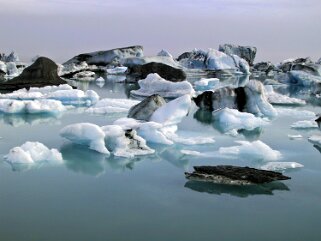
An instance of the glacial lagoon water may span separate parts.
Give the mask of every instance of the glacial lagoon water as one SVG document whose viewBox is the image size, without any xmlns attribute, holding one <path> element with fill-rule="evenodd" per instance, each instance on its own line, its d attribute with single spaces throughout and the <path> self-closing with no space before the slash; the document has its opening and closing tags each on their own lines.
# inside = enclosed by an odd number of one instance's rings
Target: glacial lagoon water
<svg viewBox="0 0 321 241">
<path fill-rule="evenodd" d="M 89 122 L 101 125 L 110 124 L 118 118 L 126 116 L 126 112 L 102 116 L 85 114 L 80 110 L 67 112 L 59 117 L 44 116 L 0 115 L 0 240 L 8 241 L 23 240 L 27 241 L 42 240 L 51 241 L 78 240 L 135 240 L 139 241 L 150 240 L 233 240 L 237 241 L 252 240 L 268 241 L 272 240 L 311 241 L 319 241 L 321 237 L 320 223 L 321 219 L 321 150 L 306 140 L 309 136 L 320 133 L 320 129 L 296 130 L 289 128 L 292 123 L 308 118 L 292 115 L 280 115 L 268 125 L 255 131 L 241 133 L 235 137 L 221 133 L 208 118 L 208 114 L 197 111 L 197 107 L 193 106 L 191 112 L 179 125 L 180 135 L 197 136 L 202 135 L 214 137 L 216 142 L 212 144 L 188 146 L 180 145 L 169 146 L 149 145 L 156 150 L 155 154 L 131 159 L 110 157 L 106 157 L 85 147 L 72 144 L 59 136 L 59 130 L 70 123 Z M 243 166 L 259 167 L 263 161 L 244 158 L 198 157 L 181 154 L 181 150 L 185 149 L 199 151 L 216 151 L 221 147 L 235 146 L 237 140 L 260 140 L 282 153 L 283 157 L 282 161 L 294 161 L 303 164 L 303 168 L 284 172 L 293 179 L 265 185 L 246 187 L 237 187 L 185 180 L 184 171 L 189 170 L 195 165 L 233 164 Z M 21 166 L 11 166 L 1 158 L 12 148 L 20 145 L 27 141 L 39 141 L 51 148 L 56 148 L 61 151 L 64 159 L 64 165 Z M 102 98 L 130 98 L 129 91 L 138 87 L 134 84 L 124 84 L 107 81 L 101 89 L 95 82 L 88 84 L 80 84 L 80 88 L 96 90 Z M 309 105 L 295 108 L 321 113 L 321 107 Z M 300 134 L 304 138 L 296 140 L 289 139 L 288 134 Z"/>
</svg>

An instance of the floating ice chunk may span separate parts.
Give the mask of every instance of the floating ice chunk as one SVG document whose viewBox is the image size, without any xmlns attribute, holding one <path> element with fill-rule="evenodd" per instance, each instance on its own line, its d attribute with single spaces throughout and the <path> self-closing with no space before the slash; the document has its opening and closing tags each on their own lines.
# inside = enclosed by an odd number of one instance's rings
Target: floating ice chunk
<svg viewBox="0 0 321 241">
<path fill-rule="evenodd" d="M 298 139 L 302 139 L 304 137 L 301 135 L 288 135 L 289 139 L 294 140 Z"/>
<path fill-rule="evenodd" d="M 14 114 L 26 113 L 33 114 L 45 113 L 52 114 L 57 114 L 66 111 L 66 107 L 59 101 L 54 100 L 50 100 L 42 99 L 44 100 L 25 101 L 6 99 L 0 99 L 0 112 Z"/>
<path fill-rule="evenodd" d="M 105 134 L 105 141 L 108 148 L 115 156 L 132 158 L 137 155 L 145 155 L 154 153 L 154 151 L 146 145 L 146 141 L 142 138 L 138 136 L 135 130 L 123 130 L 122 126 L 114 125 L 110 125 L 104 126 L 102 128 Z"/>
<path fill-rule="evenodd" d="M 102 77 L 97 78 L 95 81 L 98 82 L 105 82 L 105 79 Z"/>
<path fill-rule="evenodd" d="M 289 116 L 300 119 L 303 118 L 303 119 L 310 118 L 315 118 L 316 116 L 316 114 L 314 112 L 300 109 L 282 108 L 276 108 L 278 115 L 285 116 Z"/>
<path fill-rule="evenodd" d="M 290 71 L 289 74 L 292 83 L 300 85 L 309 87 L 310 86 L 316 84 L 321 83 L 321 78 L 320 76 L 316 76 L 303 71 Z"/>
<path fill-rule="evenodd" d="M 291 128 L 298 129 L 305 129 L 318 128 L 317 122 L 314 121 L 316 120 L 304 120 L 302 121 L 298 121 L 292 124 L 291 127 Z"/>
<path fill-rule="evenodd" d="M 174 82 L 168 81 L 162 78 L 157 74 L 149 74 L 146 78 L 146 79 L 139 80 L 138 83 L 140 87 L 141 88 L 137 90 L 133 90 L 130 92 L 134 95 L 141 96 L 150 96 L 154 94 L 157 94 L 163 97 L 168 98 L 174 98 L 179 97 L 186 94 L 191 95 L 195 92 L 191 84 L 187 81 L 178 82 Z"/>
<path fill-rule="evenodd" d="M 201 80 L 194 82 L 195 90 L 198 91 L 202 91 L 211 90 L 213 89 L 220 84 L 220 82 L 218 78 L 207 78 L 209 79 L 202 78 Z"/>
<path fill-rule="evenodd" d="M 293 169 L 305 167 L 301 164 L 296 162 L 268 162 L 268 163 L 260 167 L 260 169 L 264 170 L 273 171 L 281 171 L 289 169 Z"/>
<path fill-rule="evenodd" d="M 64 65 L 63 65 L 59 68 L 58 75 L 61 76 L 72 73 L 77 72 L 83 71 L 89 68 L 88 64 L 84 61 L 77 65 L 73 63 L 72 64 Z"/>
<path fill-rule="evenodd" d="M 181 121 L 188 113 L 191 106 L 191 97 L 188 95 L 184 95 L 169 102 L 157 109 L 152 115 L 150 119 L 150 120 L 158 123 L 162 123 L 164 126 L 175 125 L 181 122 Z"/>
<path fill-rule="evenodd" d="M 69 125 L 65 127 L 60 131 L 60 135 L 65 138 L 75 143 L 89 146 L 89 148 L 98 152 L 105 154 L 109 154 L 108 150 L 105 146 L 105 134 L 103 130 L 98 126 L 94 124 L 88 123 L 77 123 L 79 124 L 75 124 Z"/>
<path fill-rule="evenodd" d="M 90 106 L 98 102 L 99 98 L 99 96 L 96 92 L 92 90 L 88 90 L 85 92 L 81 90 L 78 90 L 75 89 L 71 90 L 60 90 L 49 93 L 45 96 L 45 97 L 49 99 L 53 99 L 61 101 L 64 105 L 83 105 Z"/>
<path fill-rule="evenodd" d="M 310 142 L 313 144 L 320 146 L 321 146 L 321 135 L 314 135 L 308 138 L 309 143 Z"/>
<path fill-rule="evenodd" d="M 212 70 L 217 70 L 232 69 L 236 69 L 235 63 L 233 58 L 230 56 L 224 53 L 214 49 L 209 49 L 207 53 L 206 63 L 207 69 Z"/>
<path fill-rule="evenodd" d="M 231 131 L 236 133 L 237 131 L 242 129 L 249 130 L 253 130 L 256 128 L 264 126 L 268 124 L 269 124 L 269 122 L 259 117 L 257 117 L 250 113 L 242 112 L 237 111 L 239 110 L 233 109 L 226 108 L 219 110 L 220 111 L 213 112 L 214 119 L 216 120 L 216 123 L 221 130 L 226 133 Z"/>
<path fill-rule="evenodd" d="M 83 81 L 90 81 L 95 80 L 95 74 L 96 76 L 95 72 L 89 71 L 85 71 L 77 73 L 73 76 L 73 79 L 75 79 Z"/>
<path fill-rule="evenodd" d="M 160 56 L 172 58 L 174 57 L 167 51 L 163 49 L 156 55 L 158 56 Z"/>
<path fill-rule="evenodd" d="M 102 99 L 99 101 L 93 106 L 87 109 L 86 112 L 90 113 L 99 114 L 104 114 L 122 112 L 127 112 L 133 106 L 139 103 L 140 101 L 133 100 L 129 99 L 118 99 L 104 98 L 106 99 Z"/>
<path fill-rule="evenodd" d="M 197 136 L 193 133 L 189 132 L 185 133 L 184 132 L 182 136 L 182 133 L 176 134 L 178 133 L 173 133 L 167 132 L 167 138 L 177 143 L 179 143 L 185 145 L 195 145 L 208 144 L 215 143 L 215 140 L 211 137 L 201 136 Z"/>
<path fill-rule="evenodd" d="M 127 71 L 128 68 L 124 66 L 120 66 L 122 67 L 117 67 L 110 69 L 106 69 L 107 73 L 110 74 L 114 75 L 123 74 Z"/>
<path fill-rule="evenodd" d="M 274 150 L 270 147 L 261 141 L 259 140 L 257 141 L 252 142 L 244 141 L 237 141 L 235 142 L 241 144 L 237 146 L 227 147 L 223 147 L 219 148 L 219 153 L 225 156 L 237 158 L 238 157 L 246 158 L 254 160 L 271 161 L 276 161 L 282 158 L 282 156 L 280 152 L 276 150 Z"/>
<path fill-rule="evenodd" d="M 197 156 L 202 157 L 207 157 L 207 155 L 197 151 L 187 150 L 181 150 L 181 153 L 187 155 Z"/>
<path fill-rule="evenodd" d="M 266 85 L 265 88 L 265 92 L 267 96 L 269 103 L 279 105 L 305 105 L 306 103 L 305 101 L 300 99 L 288 97 L 289 96 L 284 95 L 274 92 L 273 87 L 272 85 Z"/>
<path fill-rule="evenodd" d="M 10 150 L 8 154 L 4 157 L 9 163 L 16 164 L 35 164 L 41 162 L 58 163 L 62 163 L 63 161 L 61 153 L 58 150 L 54 149 L 49 149 L 44 145 L 42 143 L 36 142 L 26 142 L 21 146 L 15 147 Z"/>
<path fill-rule="evenodd" d="M 58 86 L 53 86 L 37 87 L 33 87 L 29 89 L 29 91 L 25 89 L 21 89 L 16 91 L 15 92 L 19 93 L 20 91 L 25 92 L 25 91 L 30 92 L 39 92 L 45 95 L 46 94 L 60 90 L 73 90 L 72 86 L 71 86 L 67 84 L 63 84 Z"/>
<path fill-rule="evenodd" d="M 263 84 L 260 82 L 256 80 L 249 80 L 244 89 L 246 94 L 248 98 L 247 99 L 246 108 L 248 112 L 258 115 L 262 115 L 270 117 L 274 117 L 277 116 L 277 113 L 273 106 L 268 102 Z"/>
</svg>

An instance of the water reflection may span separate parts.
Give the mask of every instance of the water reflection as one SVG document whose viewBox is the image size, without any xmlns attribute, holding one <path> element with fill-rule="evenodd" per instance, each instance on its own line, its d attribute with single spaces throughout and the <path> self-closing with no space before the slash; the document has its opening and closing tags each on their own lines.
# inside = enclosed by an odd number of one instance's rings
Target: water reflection
<svg viewBox="0 0 321 241">
<path fill-rule="evenodd" d="M 245 186 L 235 185 L 218 184 L 214 183 L 190 180 L 185 183 L 184 187 L 197 192 L 212 194 L 218 195 L 227 194 L 234 196 L 243 198 L 255 195 L 273 195 L 275 191 L 289 191 L 288 186 L 281 182 L 274 182 L 266 184 L 256 185 L 243 185 Z"/>
<path fill-rule="evenodd" d="M 188 160 L 186 155 L 182 154 L 178 148 L 174 146 L 163 146 L 165 147 L 158 146 L 157 148 L 158 158 L 161 160 L 165 160 L 174 166 L 179 168 L 181 169 L 188 170 L 190 161 Z M 151 144 L 150 146 L 154 149 L 156 149 L 156 147 L 153 147 Z"/>
<path fill-rule="evenodd" d="M 26 125 L 30 125 L 34 126 L 35 125 L 46 124 L 55 125 L 59 125 L 60 123 L 59 119 L 61 118 L 62 114 L 58 115 L 42 114 L 2 114 L 4 113 L 0 114 L 0 123 L 5 125 L 9 125 L 14 127 L 18 127 Z"/>
<path fill-rule="evenodd" d="M 65 144 L 60 148 L 60 152 L 61 152 L 64 160 L 65 166 L 70 170 L 74 172 L 80 173 L 92 176 L 99 176 L 105 172 L 105 163 L 106 155 L 101 154 L 95 151 L 88 149 L 87 147 L 75 144 Z"/>
</svg>

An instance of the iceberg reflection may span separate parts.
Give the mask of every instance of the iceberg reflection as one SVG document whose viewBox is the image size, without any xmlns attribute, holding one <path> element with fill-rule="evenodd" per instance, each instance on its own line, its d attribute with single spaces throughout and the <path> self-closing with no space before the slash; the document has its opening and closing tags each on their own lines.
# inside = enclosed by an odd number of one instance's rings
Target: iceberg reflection
<svg viewBox="0 0 321 241">
<path fill-rule="evenodd" d="M 229 194 L 229 195 L 243 198 L 255 195 L 274 195 L 273 191 L 290 191 L 287 185 L 281 182 L 274 182 L 266 184 L 256 185 L 233 185 L 219 184 L 208 182 L 190 180 L 185 183 L 184 187 L 197 192 L 212 194 L 220 195 L 225 194 Z"/>
</svg>

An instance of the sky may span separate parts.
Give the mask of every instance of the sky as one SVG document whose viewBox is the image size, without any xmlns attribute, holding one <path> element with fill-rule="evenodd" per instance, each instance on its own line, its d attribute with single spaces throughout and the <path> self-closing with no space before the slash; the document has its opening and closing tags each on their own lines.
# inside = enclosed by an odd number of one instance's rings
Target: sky
<svg viewBox="0 0 321 241">
<path fill-rule="evenodd" d="M 36 55 L 46 56 L 61 63 L 80 53 L 109 49 L 134 45 L 143 45 L 145 55 L 155 55 L 162 49 L 166 49 L 175 56 L 195 48 L 205 49 L 218 47 L 222 43 L 256 46 L 258 50 L 256 61 L 270 60 L 275 63 L 288 58 L 309 56 L 316 60 L 321 57 L 321 0 L 173 0 L 0 0 L 0 52 L 10 53 L 14 49 L 23 61 L 28 61 Z"/>
</svg>

